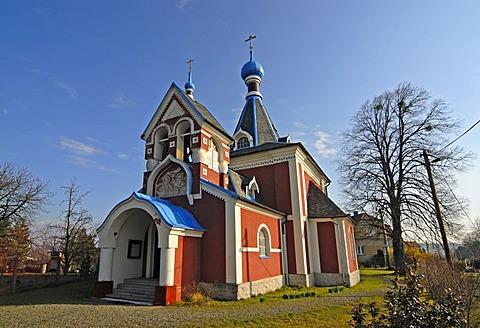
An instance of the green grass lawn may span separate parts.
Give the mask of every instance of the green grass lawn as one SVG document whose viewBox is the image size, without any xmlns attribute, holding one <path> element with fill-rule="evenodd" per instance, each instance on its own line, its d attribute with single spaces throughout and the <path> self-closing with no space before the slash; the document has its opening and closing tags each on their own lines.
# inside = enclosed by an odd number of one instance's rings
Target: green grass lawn
<svg viewBox="0 0 480 328">
<path fill-rule="evenodd" d="M 386 290 L 387 282 L 393 277 L 392 272 L 379 269 L 362 270 L 362 281 L 354 287 L 336 293 L 330 292 L 328 287 L 288 288 L 246 300 L 227 302 L 214 301 L 200 305 L 180 304 L 164 307 L 141 306 L 107 303 L 91 297 L 94 282 L 73 283 L 15 294 L 0 296 L 0 327 L 110 327 L 189 326 L 247 327 L 259 325 L 270 327 L 310 326 L 315 327 L 347 327 L 350 319 L 350 309 L 360 301 L 365 302 L 376 301 L 382 303 L 382 295 Z M 301 297 L 290 299 L 284 299 L 284 295 L 304 295 L 315 291 L 315 297 Z"/>
</svg>

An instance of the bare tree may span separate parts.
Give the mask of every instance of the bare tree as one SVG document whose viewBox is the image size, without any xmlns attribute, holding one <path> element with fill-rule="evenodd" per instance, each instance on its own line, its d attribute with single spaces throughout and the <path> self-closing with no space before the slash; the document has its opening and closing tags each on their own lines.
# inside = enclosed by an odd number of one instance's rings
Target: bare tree
<svg viewBox="0 0 480 328">
<path fill-rule="evenodd" d="M 31 241 L 29 227 L 25 220 L 17 220 L 14 224 L 7 228 L 4 237 L 0 239 L 0 258 L 5 268 L 8 266 L 12 275 L 11 292 L 15 294 L 16 288 L 16 284 L 18 273 L 18 266 L 29 254 L 31 250 Z"/>
<path fill-rule="evenodd" d="M 460 207 L 464 205 L 460 203 L 451 190 L 455 185 L 455 173 L 464 169 L 471 155 L 458 147 L 445 148 L 448 139 L 459 126 L 459 122 L 451 118 L 449 108 L 442 99 L 432 99 L 428 92 L 409 83 L 401 83 L 392 91 L 387 91 L 370 101 L 365 102 L 352 120 L 352 127 L 343 134 L 343 146 L 339 166 L 344 192 L 350 206 L 354 209 L 360 208 L 367 212 L 374 213 L 381 209 L 391 221 L 395 264 L 400 273 L 405 274 L 405 260 L 402 237 L 406 231 L 426 236 L 438 235 L 437 223 L 426 171 L 422 158 L 423 149 L 430 154 L 445 156 L 449 160 L 432 168 L 437 185 L 437 190 L 447 227 L 453 230 L 461 214 Z"/>
<path fill-rule="evenodd" d="M 464 245 L 470 249 L 473 254 L 474 258 L 480 258 L 480 217 L 478 216 L 477 216 L 469 232 L 464 236 L 463 241 Z"/>
<path fill-rule="evenodd" d="M 0 239 L 7 229 L 12 226 L 15 222 L 33 219 L 35 215 L 42 211 L 51 196 L 48 188 L 48 184 L 42 181 L 32 173 L 24 168 L 20 168 L 10 163 L 6 162 L 0 166 Z"/>
<path fill-rule="evenodd" d="M 86 209 L 83 208 L 82 202 L 89 192 L 81 193 L 78 184 L 74 178 L 68 186 L 62 187 L 65 191 L 65 199 L 62 203 L 65 208 L 62 212 L 60 220 L 61 224 L 56 228 L 59 232 L 60 250 L 63 251 L 63 271 L 66 276 L 73 262 L 76 261 L 83 256 L 84 246 L 80 240 L 85 240 L 84 235 L 87 231 L 93 231 L 93 219 Z"/>
</svg>

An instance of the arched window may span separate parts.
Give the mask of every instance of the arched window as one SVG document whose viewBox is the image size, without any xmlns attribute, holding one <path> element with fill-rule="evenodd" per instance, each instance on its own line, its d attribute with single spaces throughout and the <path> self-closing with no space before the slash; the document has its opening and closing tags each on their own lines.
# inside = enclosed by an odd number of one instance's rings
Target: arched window
<svg viewBox="0 0 480 328">
<path fill-rule="evenodd" d="M 192 163 L 191 137 L 191 133 L 190 122 L 184 121 L 178 124 L 176 133 L 177 135 L 177 146 L 176 157 L 184 162 L 188 163 Z"/>
<path fill-rule="evenodd" d="M 260 256 L 264 258 L 269 257 L 270 252 L 269 245 L 269 236 L 268 232 L 265 228 L 261 228 L 259 232 L 258 240 L 258 244 Z"/>
<path fill-rule="evenodd" d="M 259 193 L 259 187 L 257 182 L 255 176 L 251 180 L 246 187 L 246 192 L 247 198 L 250 198 L 251 200 L 255 200 L 256 198 L 257 193 Z"/>
<path fill-rule="evenodd" d="M 154 137 L 154 158 L 161 161 L 168 155 L 168 132 L 166 128 L 162 127 L 155 132 Z"/>
<path fill-rule="evenodd" d="M 188 129 L 182 136 L 184 141 L 183 144 L 183 161 L 187 163 L 192 163 L 192 159 L 191 140 L 191 136 L 190 129 Z"/>
<path fill-rule="evenodd" d="M 238 140 L 237 145 L 237 149 L 241 149 L 245 148 L 250 147 L 250 143 L 248 138 L 246 137 L 242 137 Z"/>
<path fill-rule="evenodd" d="M 216 143 L 213 139 L 210 139 L 209 151 L 209 155 L 207 156 L 212 157 L 208 159 L 208 166 L 213 170 L 217 172 L 219 171 L 219 156 L 218 147 Z"/>
</svg>

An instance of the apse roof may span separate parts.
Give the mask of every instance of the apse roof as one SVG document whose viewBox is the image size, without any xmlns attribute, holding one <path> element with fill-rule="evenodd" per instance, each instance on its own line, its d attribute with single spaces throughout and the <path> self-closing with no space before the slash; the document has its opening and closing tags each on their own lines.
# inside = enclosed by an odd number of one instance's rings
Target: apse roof
<svg viewBox="0 0 480 328">
<path fill-rule="evenodd" d="M 133 196 L 140 200 L 144 201 L 148 203 L 153 206 L 159 215 L 168 226 L 176 228 L 188 229 L 191 230 L 206 231 L 197 221 L 193 215 L 185 209 L 181 207 L 175 205 L 167 200 L 146 195 L 138 192 L 134 192 Z"/>
<path fill-rule="evenodd" d="M 347 215 L 318 187 L 312 182 L 310 182 L 308 188 L 307 198 L 308 216 L 310 218 L 325 218 L 346 217 Z"/>
</svg>

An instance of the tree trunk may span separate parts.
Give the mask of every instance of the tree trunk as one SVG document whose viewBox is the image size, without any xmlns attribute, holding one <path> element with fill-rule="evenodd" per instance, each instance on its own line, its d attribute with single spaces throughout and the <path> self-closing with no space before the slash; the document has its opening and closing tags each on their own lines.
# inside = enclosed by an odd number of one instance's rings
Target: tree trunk
<svg viewBox="0 0 480 328">
<path fill-rule="evenodd" d="M 15 256 L 14 258 L 12 274 L 11 291 L 11 293 L 15 293 L 16 291 L 16 285 L 18 273 L 18 260 L 19 262 L 18 256 Z"/>
<path fill-rule="evenodd" d="M 59 282 L 59 278 L 61 270 L 61 263 L 60 252 L 58 252 L 57 260 L 56 275 L 56 279 L 55 279 L 57 283 Z"/>
<path fill-rule="evenodd" d="M 393 251 L 395 265 L 396 269 L 400 275 L 404 276 L 406 274 L 405 259 L 403 243 L 402 235 L 402 231 L 399 206 L 397 206 L 394 203 L 392 210 L 392 221 L 393 229 L 392 233 Z"/>
</svg>

